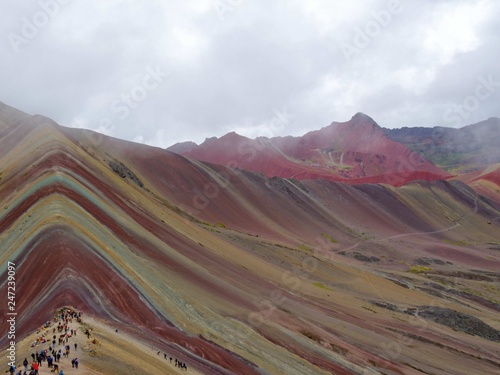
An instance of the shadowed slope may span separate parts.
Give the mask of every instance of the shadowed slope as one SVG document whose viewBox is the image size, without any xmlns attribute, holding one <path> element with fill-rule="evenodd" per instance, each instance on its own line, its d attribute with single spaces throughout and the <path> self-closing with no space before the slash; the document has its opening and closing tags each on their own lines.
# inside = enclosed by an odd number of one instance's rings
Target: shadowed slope
<svg viewBox="0 0 500 375">
<path fill-rule="evenodd" d="M 500 163 L 496 163 L 480 169 L 457 177 L 457 179 L 465 182 L 480 194 L 490 199 L 492 203 L 496 202 L 500 202 Z"/>
</svg>

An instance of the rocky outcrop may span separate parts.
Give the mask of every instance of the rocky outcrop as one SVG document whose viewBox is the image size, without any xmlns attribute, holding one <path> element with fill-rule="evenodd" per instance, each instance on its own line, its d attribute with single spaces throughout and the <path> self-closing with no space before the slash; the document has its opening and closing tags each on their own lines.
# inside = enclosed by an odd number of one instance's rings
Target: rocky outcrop
<svg viewBox="0 0 500 375">
<path fill-rule="evenodd" d="M 446 308 L 434 306 L 420 306 L 419 308 L 406 310 L 407 313 L 416 315 L 423 318 L 451 328 L 454 330 L 463 332 L 481 337 L 491 341 L 500 342 L 500 331 L 493 328 L 474 316 Z"/>
<path fill-rule="evenodd" d="M 133 182 L 138 186 L 142 188 L 144 185 L 140 179 L 127 167 L 123 164 L 124 163 L 111 161 L 108 164 L 113 171 L 121 177 L 125 179 L 126 178 L 130 179 Z"/>
</svg>

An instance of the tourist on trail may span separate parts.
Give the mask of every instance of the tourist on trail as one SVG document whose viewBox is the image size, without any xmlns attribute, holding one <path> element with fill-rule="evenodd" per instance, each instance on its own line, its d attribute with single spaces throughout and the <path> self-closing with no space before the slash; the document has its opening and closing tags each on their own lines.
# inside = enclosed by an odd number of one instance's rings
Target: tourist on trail
<svg viewBox="0 0 500 375">
<path fill-rule="evenodd" d="M 28 363 L 29 365 L 27 358 L 25 358 L 23 362 L 23 366 L 24 366 L 26 372 L 28 369 Z"/>
<path fill-rule="evenodd" d="M 77 349 L 77 343 L 74 344 L 75 352 Z"/>
<path fill-rule="evenodd" d="M 74 362 L 76 370 L 77 368 L 78 370 L 78 365 L 79 361 L 78 363 L 78 358 L 75 358 L 75 362 Z"/>
<path fill-rule="evenodd" d="M 11 365 L 9 369 L 10 374 L 13 375 L 14 375 L 16 368 L 14 365 Z"/>
</svg>

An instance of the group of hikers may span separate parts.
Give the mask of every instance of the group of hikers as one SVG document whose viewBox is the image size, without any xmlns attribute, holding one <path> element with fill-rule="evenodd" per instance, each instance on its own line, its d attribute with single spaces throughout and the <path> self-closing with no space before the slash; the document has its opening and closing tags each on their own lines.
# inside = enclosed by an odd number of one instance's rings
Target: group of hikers
<svg viewBox="0 0 500 375">
<path fill-rule="evenodd" d="M 179 368 L 182 370 L 183 370 L 187 371 L 187 367 L 186 363 L 180 361 L 175 358 L 169 357 L 168 357 L 166 353 L 163 353 L 164 359 L 169 360 L 171 364 L 174 359 L 174 361 L 175 367 Z M 159 351 L 158 350 L 157 355 L 160 355 L 161 351 Z"/>
<path fill-rule="evenodd" d="M 77 312 L 70 308 L 63 308 L 58 311 L 53 320 L 53 322 L 58 324 L 52 328 L 52 338 L 50 334 L 51 321 L 45 322 L 43 326 L 36 332 L 42 334 L 32 343 L 31 347 L 35 347 L 39 345 L 49 343 L 49 349 L 44 349 L 31 353 L 31 365 L 26 357 L 22 364 L 24 371 L 21 368 L 16 374 L 17 366 L 10 366 L 8 371 L 12 375 L 38 375 L 40 366 L 42 368 L 42 363 L 46 362 L 49 369 L 56 375 L 64 375 L 64 371 L 58 367 L 62 357 L 69 357 L 71 351 L 71 347 L 68 343 L 70 338 L 76 336 L 77 330 L 69 327 L 75 318 L 81 323 L 81 312 Z M 71 362 L 73 368 L 78 369 L 79 362 L 77 357 L 74 357 Z M 60 345 L 64 345 L 64 349 L 60 348 L 56 351 L 56 342 Z M 77 352 L 78 344 L 74 342 L 74 350 Z M 56 334 L 56 329 L 59 334 L 59 338 Z"/>
<path fill-rule="evenodd" d="M 18 373 L 16 366 L 10 366 L 8 372 L 12 375 L 38 375 L 43 363 L 46 362 L 47 366 L 54 375 L 64 375 L 63 369 L 60 366 L 61 358 L 70 358 L 71 348 L 69 343 L 69 339 L 77 335 L 77 330 L 69 327 L 75 318 L 81 324 L 81 313 L 72 308 L 63 308 L 58 310 L 52 322 L 48 320 L 37 332 L 38 336 L 31 346 L 33 348 L 39 345 L 48 344 L 48 349 L 35 350 L 31 355 L 31 364 L 26 357 L 22 364 L 25 370 L 19 369 Z M 187 371 L 187 364 L 175 358 L 170 357 L 163 353 L 164 359 L 168 361 L 179 369 Z M 78 369 L 79 361 L 77 357 L 74 357 L 71 362 L 73 368 Z M 88 327 L 83 332 L 89 339 L 90 335 L 90 331 Z M 75 353 L 78 349 L 76 341 L 73 345 Z M 56 350 L 56 344 L 61 346 Z M 118 332 L 117 326 L 114 331 Z M 158 351 L 159 356 L 161 351 Z"/>
</svg>

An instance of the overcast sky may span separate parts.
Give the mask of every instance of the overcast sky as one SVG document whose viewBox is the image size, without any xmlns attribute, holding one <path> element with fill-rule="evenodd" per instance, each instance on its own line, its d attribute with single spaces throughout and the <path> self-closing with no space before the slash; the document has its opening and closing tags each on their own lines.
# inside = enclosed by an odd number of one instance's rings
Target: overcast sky
<svg viewBox="0 0 500 375">
<path fill-rule="evenodd" d="M 442 126 L 458 127 L 500 115 L 500 1 L 394 0 L 133 0 L 1 0 L 0 27 L 0 101 L 29 113 L 46 115 L 62 125 L 94 129 L 116 137 L 163 147 L 185 140 L 201 142 L 207 137 L 220 136 L 232 130 L 249 137 L 262 136 L 299 135 L 337 121 L 347 121 L 357 112 L 367 113 L 383 127 L 422 126 Z"/>
</svg>

